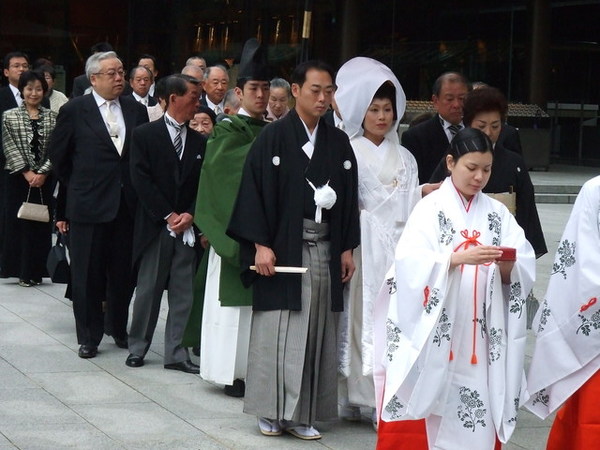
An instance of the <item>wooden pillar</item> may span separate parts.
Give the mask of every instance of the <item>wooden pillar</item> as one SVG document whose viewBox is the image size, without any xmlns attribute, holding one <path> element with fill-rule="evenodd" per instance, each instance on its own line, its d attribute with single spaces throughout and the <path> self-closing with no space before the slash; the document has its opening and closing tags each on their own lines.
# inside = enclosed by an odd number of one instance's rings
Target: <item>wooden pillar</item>
<svg viewBox="0 0 600 450">
<path fill-rule="evenodd" d="M 551 13 L 550 0 L 530 0 L 529 5 L 531 21 L 530 20 L 531 38 L 529 50 L 530 57 L 529 74 L 529 102 L 537 105 L 544 109 L 547 108 L 549 79 L 550 75 L 550 51 Z"/>
<path fill-rule="evenodd" d="M 342 19 L 341 34 L 340 38 L 341 48 L 338 65 L 340 65 L 357 55 L 358 51 L 359 33 L 359 9 L 358 0 L 342 0 Z"/>
</svg>

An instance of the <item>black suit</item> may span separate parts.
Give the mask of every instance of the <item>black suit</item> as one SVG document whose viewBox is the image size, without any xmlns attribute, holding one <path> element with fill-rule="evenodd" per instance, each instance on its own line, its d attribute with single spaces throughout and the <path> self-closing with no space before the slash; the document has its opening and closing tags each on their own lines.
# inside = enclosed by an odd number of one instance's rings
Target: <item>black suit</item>
<svg viewBox="0 0 600 450">
<path fill-rule="evenodd" d="M 153 97 L 149 95 L 148 96 L 148 104 L 145 106 L 152 107 L 150 106 L 154 106 L 158 103 L 156 99 Z M 131 98 L 136 101 L 138 101 L 133 95 L 133 93 L 127 95 L 126 96 Z"/>
<path fill-rule="evenodd" d="M 73 82 L 73 86 L 71 94 L 71 98 L 73 98 L 84 95 L 86 89 L 92 86 L 85 73 L 74 78 Z"/>
<path fill-rule="evenodd" d="M 72 266 L 72 295 L 79 344 L 97 346 L 105 333 L 120 339 L 125 339 L 129 304 L 134 286 L 134 277 L 131 268 L 131 257 L 133 226 L 136 198 L 129 176 L 129 148 L 132 131 L 137 126 L 148 121 L 147 109 L 133 100 L 123 97 L 119 100 L 126 130 L 121 156 L 110 138 L 104 119 L 93 95 L 84 95 L 73 99 L 61 108 L 48 150 L 57 177 L 66 187 L 66 201 L 65 214 L 70 223 L 70 246 Z M 107 306 L 106 330 L 103 321 L 102 304 L 105 300 Z"/>
<path fill-rule="evenodd" d="M 503 123 L 501 129 L 497 142 L 497 143 L 506 149 L 522 155 L 522 149 L 518 129 L 506 123 Z"/>
<path fill-rule="evenodd" d="M 193 301 L 193 282 L 197 258 L 195 249 L 184 244 L 181 234 L 176 237 L 170 236 L 165 218 L 171 213 L 194 215 L 201 166 L 207 140 L 198 132 L 187 127 L 184 149 L 181 161 L 177 155 L 164 119 L 160 119 L 137 128 L 133 134 L 131 154 L 131 178 L 139 200 L 136 217 L 134 239 L 134 261 L 139 267 L 138 283 L 129 336 L 129 352 L 143 358 L 150 346 L 158 317 L 163 289 L 167 283 L 169 308 L 165 337 L 164 364 L 183 362 L 189 358 L 187 351 L 181 344 Z M 200 243 L 196 242 L 195 247 L 200 248 Z"/>
<path fill-rule="evenodd" d="M 418 166 L 419 180 L 420 183 L 427 183 L 442 157 L 448 149 L 449 145 L 448 138 L 441 123 L 439 115 L 435 114 L 432 118 L 409 129 L 402 134 L 401 144 L 405 147 L 412 153 L 416 160 Z"/>
</svg>

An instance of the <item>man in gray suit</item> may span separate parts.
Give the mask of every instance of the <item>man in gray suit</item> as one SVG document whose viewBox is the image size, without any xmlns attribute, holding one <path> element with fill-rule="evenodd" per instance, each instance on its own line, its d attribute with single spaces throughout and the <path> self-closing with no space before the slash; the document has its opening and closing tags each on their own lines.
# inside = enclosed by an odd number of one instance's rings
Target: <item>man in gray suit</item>
<svg viewBox="0 0 600 450">
<path fill-rule="evenodd" d="M 164 368 L 199 374 L 199 367 L 190 361 L 187 349 L 181 345 L 193 301 L 193 282 L 200 243 L 194 230 L 193 220 L 200 170 L 207 140 L 199 133 L 189 128 L 187 122 L 192 119 L 199 105 L 199 81 L 186 75 L 177 74 L 166 78 L 167 110 L 163 118 L 139 127 L 133 133 L 131 155 L 131 180 L 139 200 L 135 224 L 133 261 L 139 267 L 137 288 L 128 343 L 130 353 L 125 364 L 130 367 L 140 367 L 144 365 L 144 358 L 151 344 L 159 313 L 162 294 L 164 289 L 168 290 L 169 309 L 165 332 L 164 357 Z"/>
</svg>

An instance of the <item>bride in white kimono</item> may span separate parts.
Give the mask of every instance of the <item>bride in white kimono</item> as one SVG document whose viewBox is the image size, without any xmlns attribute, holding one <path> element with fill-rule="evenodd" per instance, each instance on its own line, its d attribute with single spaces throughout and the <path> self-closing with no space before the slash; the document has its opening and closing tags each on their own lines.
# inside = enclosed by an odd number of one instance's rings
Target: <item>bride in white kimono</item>
<svg viewBox="0 0 600 450">
<path fill-rule="evenodd" d="M 340 323 L 340 396 L 342 407 L 341 416 L 350 420 L 360 420 L 360 406 L 374 408 L 376 403 L 373 382 L 373 315 L 374 303 L 387 271 L 393 261 L 394 250 L 406 221 L 416 202 L 421 198 L 416 161 L 410 152 L 399 144 L 397 129 L 405 110 L 406 100 L 401 85 L 391 70 L 380 62 L 364 57 L 356 57 L 341 66 L 336 78 L 337 90 L 334 97 L 343 122 L 342 127 L 350 138 L 357 161 L 358 173 L 361 245 L 353 252 L 357 270 L 345 292 L 345 304 Z M 425 191 L 430 191 L 433 185 L 427 185 Z"/>
<path fill-rule="evenodd" d="M 490 176 L 493 153 L 492 141 L 479 130 L 467 128 L 460 131 L 452 141 L 446 161 L 451 174 L 438 190 L 418 203 L 409 219 L 397 248 L 395 264 L 381 292 L 382 302 L 389 299 L 385 336 L 376 336 L 376 347 L 382 346 L 386 368 L 381 420 L 388 422 L 426 418 L 427 445 L 394 448 L 476 449 L 487 450 L 507 441 L 515 428 L 518 408 L 526 393 L 523 365 L 526 335 L 526 299 L 535 279 L 535 255 L 522 230 L 505 206 L 481 193 Z M 379 435 L 378 448 L 393 448 L 389 439 L 402 441 L 402 433 L 393 434 L 388 431 Z M 516 259 L 509 262 L 510 251 L 498 246 L 516 249 Z M 388 425 L 382 422 L 380 430 Z"/>
</svg>

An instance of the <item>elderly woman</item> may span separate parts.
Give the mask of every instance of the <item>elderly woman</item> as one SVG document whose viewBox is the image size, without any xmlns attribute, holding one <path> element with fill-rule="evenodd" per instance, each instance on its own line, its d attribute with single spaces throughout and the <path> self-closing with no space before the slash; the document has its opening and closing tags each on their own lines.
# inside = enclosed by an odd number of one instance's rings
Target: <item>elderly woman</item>
<svg viewBox="0 0 600 450">
<path fill-rule="evenodd" d="M 290 89 L 290 84 L 285 80 L 281 78 L 274 78 L 270 83 L 270 91 L 267 110 L 266 120 L 271 121 L 278 120 L 284 117 L 289 111 Z"/>
<path fill-rule="evenodd" d="M 538 258 L 548 252 L 535 203 L 534 188 L 528 173 L 526 164 L 520 155 L 503 147 L 498 141 L 502 125 L 506 119 L 508 107 L 505 97 L 498 89 L 491 87 L 482 87 L 470 92 L 465 100 L 463 111 L 463 121 L 466 127 L 476 128 L 482 131 L 490 138 L 494 145 L 494 160 L 490 179 L 482 192 L 490 194 L 515 193 L 514 207 L 515 211 L 511 210 L 515 216 L 518 224 L 523 228 L 526 237 L 533 247 Z M 440 181 L 444 179 L 447 173 L 444 159 L 431 177 L 430 181 Z"/>
<path fill-rule="evenodd" d="M 46 146 L 51 132 L 55 125 L 56 113 L 40 105 L 48 89 L 48 85 L 42 73 L 27 71 L 22 74 L 19 81 L 18 88 L 24 101 L 21 107 L 8 110 L 3 114 L 2 127 L 2 140 L 6 163 L 5 168 L 9 173 L 3 199 L 5 206 L 5 233 L 2 237 L 1 271 L 2 277 L 19 277 L 19 286 L 28 287 L 41 283 L 46 272 L 45 265 L 46 258 L 51 246 L 51 227 L 49 223 L 36 222 L 17 218 L 17 212 L 22 203 L 29 197 L 29 201 L 46 203 L 52 199 L 52 188 L 48 178 L 51 171 L 51 164 L 48 158 Z"/>
<path fill-rule="evenodd" d="M 206 106 L 200 105 L 197 111 L 192 120 L 190 120 L 189 126 L 203 135 L 203 136 L 208 137 L 211 135 L 213 128 L 216 124 L 216 116 L 213 110 Z"/>
<path fill-rule="evenodd" d="M 349 420 L 361 420 L 360 407 L 369 407 L 373 412 L 376 404 L 373 374 L 377 372 L 378 359 L 373 353 L 374 318 L 377 294 L 384 281 L 386 273 L 392 263 L 396 244 L 412 209 L 423 193 L 430 192 L 435 186 L 419 186 L 416 161 L 410 152 L 399 144 L 397 130 L 406 105 L 404 92 L 393 72 L 387 66 L 370 58 L 358 57 L 347 62 L 340 68 L 336 80 L 338 88 L 334 97 L 343 122 L 343 128 L 349 136 L 357 160 L 361 233 L 361 245 L 354 253 L 357 269 L 347 292 L 345 310 L 341 325 L 340 372 L 345 376 L 340 384 L 341 416 Z"/>
</svg>

